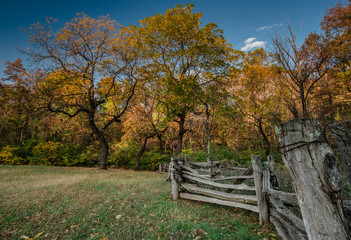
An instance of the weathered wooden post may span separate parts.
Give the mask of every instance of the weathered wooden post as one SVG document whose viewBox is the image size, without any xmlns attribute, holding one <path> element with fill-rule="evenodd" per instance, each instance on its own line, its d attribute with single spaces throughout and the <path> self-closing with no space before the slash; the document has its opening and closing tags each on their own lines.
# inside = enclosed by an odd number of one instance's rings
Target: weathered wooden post
<svg viewBox="0 0 351 240">
<path fill-rule="evenodd" d="M 256 193 L 258 201 L 259 217 L 260 221 L 260 225 L 265 225 L 269 223 L 269 212 L 268 203 L 265 195 L 262 190 L 263 190 L 263 170 L 262 166 L 261 157 L 258 155 L 252 155 L 251 158 L 252 166 L 253 170 Z"/>
<path fill-rule="evenodd" d="M 177 200 L 179 197 L 179 186 L 175 176 L 177 170 L 175 166 L 177 165 L 177 161 L 176 159 L 172 157 L 171 160 L 171 162 L 169 168 L 172 187 L 172 198 L 173 200 Z"/>
<path fill-rule="evenodd" d="M 280 148 L 284 162 L 292 178 L 301 212 L 308 237 L 311 240 L 350 239 L 350 233 L 344 217 L 340 196 L 341 176 L 339 164 L 329 145 L 327 144 L 316 120 L 312 119 L 295 119 L 276 126 L 276 133 L 279 139 Z"/>
<path fill-rule="evenodd" d="M 337 123 L 335 123 L 329 127 L 335 140 L 338 148 L 341 154 L 341 156 L 346 174 L 349 185 L 350 187 L 351 185 L 351 120 Z"/>
</svg>

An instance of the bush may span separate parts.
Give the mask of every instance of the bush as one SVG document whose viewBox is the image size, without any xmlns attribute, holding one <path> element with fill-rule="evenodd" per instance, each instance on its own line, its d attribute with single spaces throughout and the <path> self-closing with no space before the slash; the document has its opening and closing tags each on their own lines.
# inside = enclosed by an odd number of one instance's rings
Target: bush
<svg viewBox="0 0 351 240">
<path fill-rule="evenodd" d="M 34 146 L 32 151 L 32 155 L 30 158 L 29 164 L 34 165 L 53 165 L 60 166 L 64 165 L 63 160 L 63 155 L 61 154 L 60 147 L 61 144 L 57 142 L 47 141 L 49 142 L 40 142 L 35 146 Z"/>
<path fill-rule="evenodd" d="M 247 150 L 239 152 L 240 158 L 239 162 L 246 166 L 250 164 L 251 164 L 251 155 L 260 155 L 262 160 L 262 162 L 266 161 L 265 151 L 264 150 L 258 151 L 251 150 Z M 277 148 L 273 148 L 273 149 L 270 153 L 274 158 L 275 160 L 275 164 L 280 167 L 284 165 L 282 160 L 281 155 L 278 151 L 274 150 Z"/>
<path fill-rule="evenodd" d="M 138 143 L 132 142 L 122 142 L 124 143 L 119 143 L 111 146 L 111 153 L 108 162 L 109 165 L 113 165 L 119 168 L 134 168 L 135 162 L 135 158 L 140 147 Z"/>
<path fill-rule="evenodd" d="M 25 159 L 22 158 L 18 156 L 16 156 L 16 152 L 18 149 L 18 147 L 12 147 L 8 145 L 4 147 L 3 147 L 0 152 L 0 165 L 15 165 L 24 164 Z"/>
<path fill-rule="evenodd" d="M 182 151 L 182 155 L 188 158 L 189 161 L 200 162 L 206 161 L 206 153 L 202 151 L 193 151 L 192 147 L 187 149 L 185 149 Z"/>
<path fill-rule="evenodd" d="M 231 150 L 227 147 L 220 147 L 215 145 L 211 145 L 210 154 L 210 156 L 211 160 L 215 161 L 230 162 L 232 165 L 238 161 L 238 158 L 236 152 Z M 191 161 L 199 162 L 203 162 L 206 161 L 207 157 L 206 153 L 203 151 L 194 151 L 190 148 L 182 151 L 182 155 L 186 156 Z"/>
<path fill-rule="evenodd" d="M 0 152 L 0 165 L 23 165 L 27 164 L 36 165 L 43 165 L 66 166 L 96 166 L 99 161 L 99 153 L 94 149 L 90 147 L 83 148 L 78 145 L 63 145 L 62 143 L 50 141 L 47 142 L 31 140 L 20 146 L 7 146 L 2 148 Z"/>
<path fill-rule="evenodd" d="M 71 166 L 86 166 L 90 167 L 95 166 L 99 164 L 99 161 L 100 153 L 99 153 L 94 149 L 90 147 L 86 147 L 83 152 L 73 161 L 73 165 Z"/>
<path fill-rule="evenodd" d="M 170 162 L 170 156 L 166 154 L 162 154 L 158 152 L 157 153 L 155 149 L 154 151 L 144 153 L 140 160 L 140 169 L 149 170 L 157 170 L 159 166 L 159 163 L 166 162 Z"/>
</svg>

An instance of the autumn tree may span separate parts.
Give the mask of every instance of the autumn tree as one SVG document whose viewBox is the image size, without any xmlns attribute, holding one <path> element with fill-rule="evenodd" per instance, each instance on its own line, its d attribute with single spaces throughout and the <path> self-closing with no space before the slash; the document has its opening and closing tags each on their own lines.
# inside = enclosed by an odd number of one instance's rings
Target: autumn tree
<svg viewBox="0 0 351 240">
<path fill-rule="evenodd" d="M 271 136 L 274 135 L 272 131 L 275 125 L 280 123 L 282 119 L 282 115 L 279 92 L 279 88 L 275 84 L 277 76 L 273 62 L 268 52 L 261 48 L 251 52 L 242 53 L 242 58 L 240 70 L 235 73 L 232 79 L 232 83 L 236 102 L 240 112 L 243 116 L 246 124 L 252 124 L 255 128 L 258 136 L 260 136 L 265 153 L 268 156 L 271 150 Z M 244 131 L 249 131 L 247 127 Z"/>
<path fill-rule="evenodd" d="M 308 104 L 309 96 L 318 81 L 320 81 L 330 69 L 329 61 L 331 56 L 330 45 L 325 43 L 325 39 L 322 36 L 312 32 L 305 40 L 300 48 L 297 43 L 297 32 L 294 32 L 288 24 L 288 31 L 281 39 L 278 34 L 273 40 L 274 52 L 277 62 L 280 67 L 281 81 L 278 82 L 290 91 L 292 96 L 296 96 L 295 100 L 300 102 L 301 109 L 290 106 L 291 111 L 294 115 L 294 117 L 298 117 L 309 118 L 311 109 Z"/>
<path fill-rule="evenodd" d="M 34 79 L 39 79 L 43 76 L 39 69 L 31 71 L 25 69 L 20 58 L 17 58 L 14 62 L 6 61 L 5 64 L 3 83 L 0 89 L 0 99 L 1 105 L 0 109 L 1 113 L 0 122 L 0 133 L 5 137 L 1 138 L 10 142 L 23 144 L 24 142 L 32 137 L 32 130 L 37 108 L 36 99 L 38 95 L 36 91 L 35 83 Z"/>
<path fill-rule="evenodd" d="M 135 72 L 137 66 L 136 53 L 133 49 L 133 32 L 124 32 L 119 29 L 117 24 L 107 16 L 99 17 L 98 19 L 92 18 L 83 13 L 78 15 L 59 30 L 54 31 L 53 27 L 56 20 L 48 18 L 45 24 L 37 23 L 32 25 L 26 32 L 29 37 L 29 43 L 33 46 L 27 53 L 32 57 L 34 62 L 40 63 L 48 72 L 46 79 L 39 84 L 41 92 L 45 98 L 44 102 L 48 109 L 52 112 L 72 117 L 83 114 L 88 123 L 91 130 L 100 143 L 102 151 L 100 158 L 100 169 L 107 169 L 106 161 L 109 154 L 109 146 L 105 136 L 106 131 L 114 122 L 119 122 L 121 117 L 126 111 L 133 96 L 138 79 Z"/>
<path fill-rule="evenodd" d="M 224 75 L 220 76 L 215 76 L 210 73 L 203 73 L 200 79 L 200 83 L 198 86 L 194 86 L 194 93 L 198 100 L 200 105 L 198 106 L 200 114 L 204 114 L 206 118 L 205 122 L 206 140 L 206 148 L 207 162 L 211 162 L 210 155 L 211 131 L 211 121 L 213 117 L 215 111 L 219 111 L 225 104 L 228 99 L 229 95 L 226 89 L 229 87 L 228 78 L 229 74 Z M 205 82 L 207 84 L 201 84 Z"/>
<path fill-rule="evenodd" d="M 327 10 L 322 22 L 321 23 L 321 27 L 328 44 L 330 44 L 332 52 L 332 61 L 333 70 L 328 75 L 328 88 L 323 88 L 323 86 L 319 86 L 320 90 L 325 93 L 323 96 L 316 96 L 316 104 L 321 103 L 320 107 L 324 113 L 320 113 L 324 118 L 325 114 L 330 116 L 329 124 L 335 120 L 347 119 L 350 118 L 351 100 L 351 90 L 350 86 L 351 78 L 351 41 L 350 43 L 351 35 L 351 1 L 346 2 L 348 3 L 343 4 L 340 2 L 335 6 Z M 318 97 L 327 100 L 322 103 L 318 101 Z M 315 95 L 319 95 L 317 91 Z"/>
<path fill-rule="evenodd" d="M 172 9 L 168 9 L 165 14 L 157 14 L 152 17 L 148 17 L 141 21 L 141 25 L 139 29 L 141 40 L 140 41 L 142 52 L 146 60 L 148 69 L 154 80 L 150 85 L 153 89 L 153 94 L 162 105 L 162 109 L 164 113 L 172 118 L 178 125 L 177 155 L 181 155 L 183 144 L 183 137 L 187 130 L 185 127 L 185 122 L 189 113 L 193 112 L 199 103 L 198 99 L 194 93 L 194 86 L 205 85 L 214 80 L 215 78 L 226 74 L 231 51 L 230 46 L 223 37 L 223 32 L 214 24 L 208 24 L 202 27 L 201 22 L 202 13 L 193 13 L 194 6 L 190 4 L 185 6 L 179 5 Z M 201 78 L 204 72 L 213 74 L 214 78 L 202 83 Z"/>
<path fill-rule="evenodd" d="M 333 48 L 334 52 L 334 58 L 335 62 L 341 70 L 346 70 L 350 71 L 351 53 L 351 41 L 350 43 L 351 35 L 351 1 L 349 0 L 348 3 L 343 4 L 340 2 L 334 7 L 327 9 L 326 13 L 321 24 L 322 29 L 327 38 L 330 42 Z"/>
<path fill-rule="evenodd" d="M 123 124 L 123 128 L 125 132 L 124 138 L 128 138 L 140 143 L 140 148 L 136 156 L 135 161 L 135 170 L 139 170 L 139 163 L 142 156 L 146 149 L 149 140 L 156 137 L 158 141 L 159 151 L 162 155 L 163 151 L 163 137 L 168 128 L 169 119 L 164 115 L 157 109 L 158 105 L 157 100 L 150 95 L 149 90 L 145 86 L 139 88 L 136 93 L 136 97 L 134 99 L 132 106 L 130 110 L 126 115 L 126 119 Z"/>
</svg>

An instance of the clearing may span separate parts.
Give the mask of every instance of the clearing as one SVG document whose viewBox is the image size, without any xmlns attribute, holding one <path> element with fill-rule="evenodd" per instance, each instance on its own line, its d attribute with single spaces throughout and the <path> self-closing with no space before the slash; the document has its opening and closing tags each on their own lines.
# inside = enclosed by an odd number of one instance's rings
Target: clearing
<svg viewBox="0 0 351 240">
<path fill-rule="evenodd" d="M 111 169 L 106 171 L 90 168 L 80 168 L 33 166 L 0 166 L 0 239 L 16 239 L 39 236 L 38 239 L 179 239 L 277 239 L 275 229 L 262 229 L 258 223 L 258 215 L 249 211 L 203 203 L 180 200 L 175 202 L 171 201 L 171 186 L 169 182 L 163 183 L 166 176 L 151 172 L 137 172 L 130 170 Z"/>
</svg>

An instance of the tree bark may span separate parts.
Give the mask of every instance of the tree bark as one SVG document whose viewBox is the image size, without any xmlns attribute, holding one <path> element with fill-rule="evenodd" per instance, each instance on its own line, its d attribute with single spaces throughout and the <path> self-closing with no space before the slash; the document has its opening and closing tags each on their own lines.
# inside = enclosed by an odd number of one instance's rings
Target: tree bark
<svg viewBox="0 0 351 240">
<path fill-rule="evenodd" d="M 100 169 L 105 170 L 107 170 L 107 160 L 109 153 L 109 147 L 103 132 L 96 126 L 94 117 L 94 113 L 88 113 L 89 125 L 97 139 L 99 140 L 101 148 L 100 163 Z"/>
<path fill-rule="evenodd" d="M 179 125 L 178 136 L 177 148 L 176 150 L 177 156 L 180 156 L 182 152 L 183 142 L 183 137 L 186 131 L 184 127 L 185 123 L 185 117 L 186 116 L 182 115 L 178 117 L 180 117 L 180 120 L 178 122 Z"/>
<path fill-rule="evenodd" d="M 159 143 L 159 153 L 162 154 L 163 154 L 163 143 L 162 136 L 161 135 L 157 135 L 157 136 Z"/>
<path fill-rule="evenodd" d="M 330 126 L 330 129 L 340 152 L 346 174 L 348 181 L 350 187 L 351 185 L 351 120 L 347 121 L 336 123 Z"/>
<path fill-rule="evenodd" d="M 145 151 L 146 149 L 147 142 L 149 138 L 153 137 L 153 134 L 151 137 L 150 135 L 146 137 L 145 138 L 140 149 L 137 154 L 135 161 L 135 170 L 139 170 L 139 167 L 140 159 Z"/>
<path fill-rule="evenodd" d="M 347 225 L 345 219 L 340 196 L 341 178 L 340 168 L 337 160 L 330 147 L 327 143 L 316 120 L 312 119 L 294 119 L 276 127 L 276 133 L 278 137 L 283 160 L 292 178 L 297 197 L 307 234 L 310 240 L 350 239 L 350 233 Z"/>
</svg>

